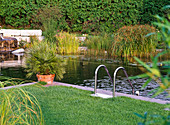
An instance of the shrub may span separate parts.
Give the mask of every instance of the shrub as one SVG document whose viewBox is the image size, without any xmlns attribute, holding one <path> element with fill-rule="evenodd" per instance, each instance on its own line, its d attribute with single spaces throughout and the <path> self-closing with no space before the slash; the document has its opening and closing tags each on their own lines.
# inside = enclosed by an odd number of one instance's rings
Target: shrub
<svg viewBox="0 0 170 125">
<path fill-rule="evenodd" d="M 39 8 L 34 16 L 33 21 L 36 24 L 35 27 L 40 28 L 43 30 L 43 34 L 46 40 L 52 42 L 56 42 L 56 38 L 55 35 L 57 30 L 61 30 L 65 29 L 65 25 L 67 25 L 65 21 L 61 19 L 63 18 L 63 16 L 58 6 L 55 5 L 53 6 L 46 5 L 41 8 Z"/>
<path fill-rule="evenodd" d="M 170 5 L 170 1 L 166 0 L 160 0 L 162 1 L 158 0 L 143 0 L 143 5 L 141 9 L 140 17 L 140 21 L 138 21 L 142 24 L 152 24 L 150 23 L 154 22 L 158 20 L 155 18 L 154 19 L 154 15 L 158 15 L 162 17 L 163 17 L 167 16 L 169 12 L 168 13 L 168 9 L 164 10 L 160 8 L 164 7 L 166 5 Z"/>
<path fill-rule="evenodd" d="M 44 6 L 43 7 L 38 9 L 33 19 L 33 20 L 39 27 L 43 27 L 43 24 L 48 22 L 52 20 L 55 20 L 56 22 L 56 27 L 62 17 L 62 15 L 60 10 L 57 5 L 56 7 L 55 5 L 53 6 L 46 5 Z"/>
<path fill-rule="evenodd" d="M 76 35 L 68 33 L 69 32 L 61 32 L 57 34 L 56 35 L 58 47 L 58 53 L 63 54 L 73 53 L 77 53 L 78 51 L 79 44 L 79 40 L 77 38 L 76 40 Z"/>
<path fill-rule="evenodd" d="M 1 4 L 0 5 L 0 25 L 11 27 L 32 28 L 36 27 L 40 28 L 35 21 L 35 17 L 46 17 L 38 21 L 40 22 L 49 18 L 53 18 L 57 26 L 54 28 L 60 28 L 61 30 L 65 30 L 69 31 L 86 33 L 95 32 L 99 32 L 103 31 L 108 32 L 115 32 L 121 27 L 125 25 L 134 25 L 139 23 L 146 24 L 151 23 L 154 19 L 153 15 L 155 13 L 164 15 L 160 9 L 162 7 L 165 5 L 169 5 L 170 3 L 168 0 L 94 0 L 64 0 L 66 1 L 60 0 L 16 0 L 18 1 L 10 0 L 0 0 Z"/>
<path fill-rule="evenodd" d="M 156 31 L 155 27 L 148 25 L 135 25 L 133 26 L 125 26 L 119 29 L 115 35 L 114 40 L 113 49 L 112 54 L 118 56 L 132 56 L 136 55 L 137 56 L 147 55 L 153 52 L 155 52 L 156 46 L 155 42 L 157 39 L 157 37 L 156 36 L 152 36 L 146 37 L 147 34 L 152 32 L 156 32 Z"/>
<path fill-rule="evenodd" d="M 56 33 L 57 30 L 55 26 L 55 21 L 52 20 L 48 22 L 44 22 L 43 27 L 44 25 L 44 32 L 43 33 L 45 40 L 49 41 L 53 43 L 56 42 L 56 38 L 55 35 L 57 32 Z"/>
</svg>

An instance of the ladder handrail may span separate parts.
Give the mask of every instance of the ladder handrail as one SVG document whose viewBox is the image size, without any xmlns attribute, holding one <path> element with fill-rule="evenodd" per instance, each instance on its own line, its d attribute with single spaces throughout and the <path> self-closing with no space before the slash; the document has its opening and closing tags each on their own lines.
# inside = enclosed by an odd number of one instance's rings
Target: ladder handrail
<svg viewBox="0 0 170 125">
<path fill-rule="evenodd" d="M 104 65 L 100 65 L 96 68 L 95 73 L 95 83 L 94 90 L 94 94 L 96 94 L 97 90 L 97 76 L 98 70 L 102 67 L 104 67 L 112 83 L 113 87 L 113 97 L 115 97 L 115 87 L 116 81 L 115 83 L 116 79 L 116 75 L 119 70 L 122 69 L 124 73 L 128 80 L 128 81 L 130 84 L 132 88 L 132 94 L 134 94 L 134 88 L 131 82 L 128 77 L 127 73 L 124 67 L 119 67 L 114 71 L 113 80 L 112 79 L 106 66 Z"/>
<path fill-rule="evenodd" d="M 95 73 L 95 81 L 94 94 L 96 94 L 97 82 L 97 76 L 98 70 L 102 67 L 104 67 L 113 85 L 113 81 L 106 66 L 104 65 L 100 65 L 96 68 Z"/>
<path fill-rule="evenodd" d="M 116 74 L 121 68 L 123 70 L 132 88 L 132 94 L 134 94 L 134 89 L 132 84 L 129 79 L 126 71 L 124 67 L 119 67 L 115 70 L 113 78 L 113 97 L 115 97 L 115 87 L 116 81 L 115 83 L 116 79 Z"/>
</svg>

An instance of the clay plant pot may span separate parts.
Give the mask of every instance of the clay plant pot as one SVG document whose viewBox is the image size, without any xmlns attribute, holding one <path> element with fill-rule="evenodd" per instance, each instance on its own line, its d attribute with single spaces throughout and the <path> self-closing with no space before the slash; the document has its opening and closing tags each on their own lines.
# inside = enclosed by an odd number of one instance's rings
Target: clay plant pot
<svg viewBox="0 0 170 125">
<path fill-rule="evenodd" d="M 36 77 L 37 75 L 38 81 L 42 81 L 47 82 L 48 85 L 53 84 L 54 79 L 55 75 L 56 74 L 45 75 L 41 75 L 37 74 Z"/>
</svg>

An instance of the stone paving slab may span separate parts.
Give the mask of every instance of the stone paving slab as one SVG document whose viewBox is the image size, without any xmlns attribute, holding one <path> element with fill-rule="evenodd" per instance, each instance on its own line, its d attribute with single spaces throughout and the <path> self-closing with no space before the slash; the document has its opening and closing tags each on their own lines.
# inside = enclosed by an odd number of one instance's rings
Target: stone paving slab
<svg viewBox="0 0 170 125">
<path fill-rule="evenodd" d="M 161 104 L 170 104 L 170 101 L 168 101 L 157 99 L 151 98 L 140 96 L 133 95 L 121 93 L 115 92 L 115 96 L 124 96 L 129 97 L 135 99 L 146 101 L 153 102 Z M 50 86 L 57 85 L 65 86 L 72 87 L 84 90 L 93 91 L 94 91 L 94 88 L 87 87 L 75 85 L 69 84 L 58 82 L 54 82 L 53 85 L 45 85 L 46 87 Z M 97 89 L 97 93 L 106 94 L 108 95 L 112 95 L 112 92 L 110 91 L 105 90 Z"/>
<path fill-rule="evenodd" d="M 133 95 L 121 93 L 115 92 L 115 96 L 124 96 L 129 97 L 135 99 L 146 101 L 153 102 L 161 104 L 170 104 L 170 101 L 168 101 L 157 99 L 151 98 L 140 96 Z M 72 87 L 79 89 L 91 91 L 94 91 L 94 88 L 83 86 L 74 85 L 60 82 L 53 82 L 53 84 L 49 85 L 45 85 L 45 87 L 47 87 L 57 85 L 63 86 Z M 3 90 L 7 89 L 19 87 L 24 86 L 32 85 L 36 83 L 37 82 L 32 82 L 34 83 L 29 83 L 13 86 L 12 86 L 1 88 L 0 89 L 5 89 Z M 99 89 L 97 89 L 97 93 L 104 94 L 112 96 L 112 92 L 110 91 Z"/>
<path fill-rule="evenodd" d="M 3 89 L 4 90 L 14 88 L 24 86 L 32 85 L 38 82 L 34 82 L 32 83 L 21 84 L 19 85 L 11 86 L 0 88 L 0 90 Z"/>
</svg>

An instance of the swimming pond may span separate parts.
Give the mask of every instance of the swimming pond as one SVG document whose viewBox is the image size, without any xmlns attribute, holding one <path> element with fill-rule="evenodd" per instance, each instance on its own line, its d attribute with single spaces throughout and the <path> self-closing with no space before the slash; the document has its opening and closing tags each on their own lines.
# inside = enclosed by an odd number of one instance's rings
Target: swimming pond
<svg viewBox="0 0 170 125">
<path fill-rule="evenodd" d="M 120 58 L 114 58 L 101 57 L 82 55 L 67 55 L 62 57 L 67 60 L 66 61 L 65 71 L 64 78 L 60 80 L 54 80 L 57 81 L 64 82 L 66 83 L 84 86 L 93 87 L 94 89 L 95 77 L 94 79 L 95 73 L 95 71 L 98 66 L 102 64 L 106 66 L 112 78 L 114 72 L 117 67 L 122 66 L 126 69 L 127 73 L 129 76 L 133 76 L 141 74 L 140 66 L 133 62 L 128 62 L 127 60 Z M 23 67 L 24 63 L 24 56 L 20 54 L 20 58 L 18 55 L 8 55 L 9 58 L 5 60 L 1 63 L 2 70 L 1 72 L 4 76 L 8 76 L 18 78 L 28 79 L 26 77 L 26 72 L 25 72 Z M 136 80 L 131 80 L 132 83 L 134 87 L 135 91 L 140 91 L 140 95 L 150 97 L 152 96 L 152 94 L 148 94 L 150 91 L 158 87 L 158 84 L 153 81 L 151 81 L 142 91 L 141 89 L 142 85 L 146 82 L 147 79 L 138 79 Z M 127 79 L 124 74 L 121 70 L 117 73 L 116 82 L 116 92 L 120 92 L 124 93 L 131 94 L 131 87 L 127 80 Z M 98 73 L 98 81 L 97 88 L 106 90 L 111 91 L 112 91 L 113 87 L 109 78 L 109 77 L 104 69 L 105 68 L 101 68 Z M 168 94 L 165 92 L 160 95 L 155 98 L 157 98 L 166 100 L 170 100 L 170 99 L 164 97 Z M 37 81 L 35 74 L 34 76 L 29 79 L 31 79 L 35 81 Z M 10 58 L 13 57 L 15 58 Z"/>
</svg>

